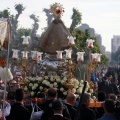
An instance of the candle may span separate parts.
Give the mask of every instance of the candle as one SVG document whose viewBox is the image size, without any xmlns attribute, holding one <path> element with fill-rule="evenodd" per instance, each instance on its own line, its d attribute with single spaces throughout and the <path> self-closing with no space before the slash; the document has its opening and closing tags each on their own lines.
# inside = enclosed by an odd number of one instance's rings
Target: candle
<svg viewBox="0 0 120 120">
<path fill-rule="evenodd" d="M 71 59 L 72 50 L 65 50 L 66 52 L 66 59 Z"/>
<path fill-rule="evenodd" d="M 77 61 L 84 61 L 84 56 L 85 52 L 79 52 L 75 53 L 77 54 Z"/>
<path fill-rule="evenodd" d="M 94 46 L 93 47 L 93 42 L 95 42 L 95 41 L 91 39 L 87 39 L 88 44 L 88 48 L 93 48 Z"/>
<path fill-rule="evenodd" d="M 18 59 L 18 54 L 19 50 L 13 49 L 12 48 L 13 53 L 12 58 L 14 59 Z"/>
<path fill-rule="evenodd" d="M 74 39 L 75 41 L 76 37 L 70 36 L 66 37 L 69 39 L 69 43 L 70 45 L 74 45 L 75 44 Z"/>
<path fill-rule="evenodd" d="M 42 60 L 42 56 L 43 52 L 37 52 L 37 61 L 41 61 Z"/>
<path fill-rule="evenodd" d="M 57 59 L 62 59 L 62 52 L 64 51 L 56 51 L 57 53 Z"/>
</svg>

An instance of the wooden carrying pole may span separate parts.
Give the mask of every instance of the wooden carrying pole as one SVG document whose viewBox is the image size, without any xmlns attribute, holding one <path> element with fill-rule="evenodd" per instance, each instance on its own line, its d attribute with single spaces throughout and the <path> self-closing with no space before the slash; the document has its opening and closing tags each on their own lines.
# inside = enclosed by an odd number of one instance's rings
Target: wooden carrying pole
<svg viewBox="0 0 120 120">
<path fill-rule="evenodd" d="M 8 45 L 6 57 L 6 73 L 8 73 L 9 61 L 9 48 L 11 36 L 11 27 L 9 19 L 7 21 L 7 25 L 8 39 Z M 3 111 L 5 107 L 6 94 L 6 90 L 7 80 L 8 75 L 7 77 L 8 74 L 6 74 L 4 82 L 5 86 L 4 85 L 4 90 L 3 103 Z"/>
</svg>

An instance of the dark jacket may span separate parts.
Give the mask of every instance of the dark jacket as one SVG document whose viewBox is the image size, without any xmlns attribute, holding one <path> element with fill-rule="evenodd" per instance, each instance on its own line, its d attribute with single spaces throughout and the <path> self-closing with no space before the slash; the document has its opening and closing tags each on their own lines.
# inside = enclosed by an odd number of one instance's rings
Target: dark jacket
<svg viewBox="0 0 120 120">
<path fill-rule="evenodd" d="M 77 120 L 96 120 L 96 116 L 94 111 L 86 106 L 84 103 L 83 105 L 81 105 L 79 117 L 78 116 L 79 119 Z"/>
<path fill-rule="evenodd" d="M 48 120 L 48 119 L 53 117 L 54 113 L 52 109 L 52 104 L 53 100 L 46 100 L 45 104 L 44 102 L 44 106 L 43 110 L 44 112 L 42 116 L 41 115 L 41 120 Z M 63 108 L 63 116 L 67 118 L 70 118 L 69 111 L 68 113 L 67 106 L 64 110 Z"/>
<path fill-rule="evenodd" d="M 59 115 L 54 115 L 53 117 L 48 120 L 70 120 L 70 119 L 63 117 Z"/>
<path fill-rule="evenodd" d="M 116 96 L 119 92 L 119 89 L 117 85 L 113 84 L 112 85 L 113 91 Z"/>
<path fill-rule="evenodd" d="M 75 115 L 77 111 L 73 106 L 67 103 L 63 103 L 67 106 L 71 119 L 72 120 L 74 120 Z"/>
<path fill-rule="evenodd" d="M 18 102 L 14 103 L 11 107 L 10 114 L 6 119 L 7 120 L 29 120 L 30 118 L 30 113 L 28 109 L 24 107 L 21 103 L 16 103 Z"/>
</svg>

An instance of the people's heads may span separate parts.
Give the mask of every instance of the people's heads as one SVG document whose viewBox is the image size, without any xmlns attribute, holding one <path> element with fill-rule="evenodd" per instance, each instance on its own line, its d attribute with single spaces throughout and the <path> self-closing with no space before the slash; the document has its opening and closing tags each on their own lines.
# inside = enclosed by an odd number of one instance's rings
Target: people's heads
<svg viewBox="0 0 120 120">
<path fill-rule="evenodd" d="M 48 89 L 47 93 L 46 97 L 47 95 L 47 99 L 53 99 L 57 98 L 57 90 L 55 88 L 52 88 Z"/>
<path fill-rule="evenodd" d="M 106 97 L 106 93 L 102 91 L 100 91 L 99 93 L 98 91 L 98 95 L 97 98 L 98 96 L 98 101 L 105 101 Z"/>
<path fill-rule="evenodd" d="M 86 104 L 88 106 L 90 102 L 90 94 L 86 93 L 84 93 L 82 101 L 82 104 Z"/>
<path fill-rule="evenodd" d="M 114 94 L 109 94 L 108 98 L 113 100 L 116 101 L 117 101 L 117 96 Z"/>
<path fill-rule="evenodd" d="M 15 92 L 13 91 L 9 92 L 8 92 L 7 96 L 7 100 L 14 100 L 15 98 Z"/>
<path fill-rule="evenodd" d="M 108 99 L 104 101 L 106 102 L 103 104 L 103 105 L 105 113 L 114 113 L 115 105 L 114 101 L 112 99 Z"/>
<path fill-rule="evenodd" d="M 107 74 L 106 76 L 108 80 L 111 80 L 112 79 L 112 75 L 111 74 Z"/>
<path fill-rule="evenodd" d="M 55 114 L 56 113 L 62 114 L 63 109 L 64 107 L 63 103 L 59 100 L 54 100 L 52 104 L 52 108 Z"/>
<path fill-rule="evenodd" d="M 22 102 L 21 101 L 23 100 L 24 94 L 23 89 L 19 88 L 20 89 L 17 89 L 15 93 L 15 97 L 16 101 Z"/>
<path fill-rule="evenodd" d="M 74 106 L 76 102 L 76 95 L 74 93 L 70 93 L 67 95 L 66 102 Z"/>
</svg>

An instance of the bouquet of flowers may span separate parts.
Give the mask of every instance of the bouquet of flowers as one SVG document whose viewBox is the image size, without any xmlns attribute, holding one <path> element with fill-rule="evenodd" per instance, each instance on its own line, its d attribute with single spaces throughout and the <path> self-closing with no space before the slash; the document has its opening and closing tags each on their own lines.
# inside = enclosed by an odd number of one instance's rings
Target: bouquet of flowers
<svg viewBox="0 0 120 120">
<path fill-rule="evenodd" d="M 54 75 L 50 75 L 52 76 L 36 77 L 38 78 L 32 77 L 27 78 L 27 83 L 25 87 L 24 86 L 24 91 L 29 91 L 31 96 L 34 97 L 36 96 L 38 92 L 44 92 L 44 94 L 47 90 L 48 89 L 52 87 L 56 88 L 58 91 L 58 97 L 60 98 L 64 98 L 66 97 L 68 93 L 68 89 L 66 85 L 65 86 L 65 82 L 68 82 L 68 77 L 64 76 L 60 77 L 62 76 Z M 84 81 L 83 80 L 79 81 L 77 79 L 73 78 L 71 80 L 73 85 L 75 86 L 71 89 L 71 93 L 72 91 L 75 95 L 76 93 L 76 97 L 80 97 L 79 96 L 82 92 L 82 91 L 84 84 L 83 85 Z M 90 87 L 88 83 L 85 91 L 85 92 L 89 92 L 90 96 L 93 93 L 93 89 L 90 89 Z"/>
</svg>

